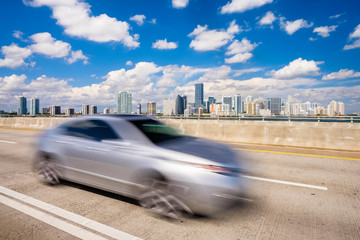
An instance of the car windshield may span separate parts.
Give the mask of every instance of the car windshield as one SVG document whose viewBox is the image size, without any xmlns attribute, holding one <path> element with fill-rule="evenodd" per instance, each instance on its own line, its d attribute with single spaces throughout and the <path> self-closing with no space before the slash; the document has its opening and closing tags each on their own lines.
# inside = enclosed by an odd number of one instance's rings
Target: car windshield
<svg viewBox="0 0 360 240">
<path fill-rule="evenodd" d="M 134 125 L 155 144 L 161 142 L 176 138 L 179 138 L 184 137 L 176 131 L 170 127 L 166 125 L 154 120 L 149 119 L 147 120 L 139 120 L 129 121 Z"/>
</svg>

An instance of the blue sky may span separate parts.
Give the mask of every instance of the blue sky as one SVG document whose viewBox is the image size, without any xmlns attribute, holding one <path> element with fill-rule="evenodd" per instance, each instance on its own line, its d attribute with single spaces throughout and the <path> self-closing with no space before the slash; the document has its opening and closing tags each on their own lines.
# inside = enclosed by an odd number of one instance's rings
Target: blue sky
<svg viewBox="0 0 360 240">
<path fill-rule="evenodd" d="M 213 96 L 218 99 L 234 94 L 251 95 L 255 98 L 280 97 L 284 100 L 291 94 L 298 102 L 312 101 L 325 106 L 332 100 L 344 101 L 346 113 L 360 112 L 360 2 L 353 0 L 342 1 L 336 0 L 321 1 L 299 0 L 159 0 L 155 1 L 141 0 L 124 1 L 116 0 L 23 0 L 3 1 L 0 10 L 1 37 L 0 42 L 0 110 L 17 110 L 17 96 L 38 97 L 42 107 L 56 104 L 65 107 L 74 107 L 79 111 L 81 104 L 96 104 L 99 109 L 116 106 L 116 96 L 119 91 L 127 90 L 133 93 L 133 105 L 154 101 L 161 107 L 163 98 L 175 98 L 177 94 L 186 94 L 193 101 L 195 83 L 203 82 L 205 97 Z"/>
</svg>

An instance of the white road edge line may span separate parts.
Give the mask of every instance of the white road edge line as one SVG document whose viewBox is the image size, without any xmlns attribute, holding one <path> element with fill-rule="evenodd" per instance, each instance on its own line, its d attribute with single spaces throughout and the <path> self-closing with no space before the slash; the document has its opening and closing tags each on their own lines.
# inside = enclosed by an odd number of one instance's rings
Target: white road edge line
<svg viewBox="0 0 360 240">
<path fill-rule="evenodd" d="M 271 179 L 264 178 L 251 176 L 243 175 L 244 179 L 245 178 L 256 180 L 271 182 L 276 183 L 288 185 L 291 185 L 296 186 L 309 188 L 321 190 L 329 190 L 327 189 L 329 188 L 320 186 L 304 184 L 300 183 L 286 181 Z"/>
<path fill-rule="evenodd" d="M 83 239 L 91 239 L 95 240 L 100 239 L 106 240 L 106 239 L 89 231 L 83 229 L 72 224 L 66 222 L 48 214 L 25 205 L 11 199 L 0 194 L 0 202 L 16 210 L 26 214 L 43 222 L 54 227 L 70 234 L 78 238 Z"/>
<path fill-rule="evenodd" d="M 131 240 L 142 240 L 137 237 L 100 223 L 82 216 L 60 208 L 47 203 L 25 195 L 4 187 L 0 185 L 0 193 L 22 201 L 38 208 L 46 211 L 73 222 L 108 236 L 116 239 Z"/>
<path fill-rule="evenodd" d="M 17 142 L 8 141 L 2 140 L 0 140 L 0 142 L 5 143 L 13 144 L 17 144 Z"/>
</svg>

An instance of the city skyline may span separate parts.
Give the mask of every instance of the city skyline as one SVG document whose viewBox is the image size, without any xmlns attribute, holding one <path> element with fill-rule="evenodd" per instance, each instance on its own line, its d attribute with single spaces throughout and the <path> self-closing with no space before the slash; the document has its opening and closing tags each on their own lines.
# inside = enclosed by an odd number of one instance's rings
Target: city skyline
<svg viewBox="0 0 360 240">
<path fill-rule="evenodd" d="M 286 98 L 290 94 L 299 101 L 317 102 L 324 105 L 333 100 L 344 102 L 347 113 L 360 112 L 360 66 L 358 60 L 360 48 L 360 21 L 357 10 L 359 6 L 358 1 L 352 0 L 339 2 L 334 0 L 326 1 L 326 9 L 323 1 L 298 0 L 294 1 L 255 0 L 183 1 L 159 0 L 156 5 L 144 0 L 124 1 L 93 1 L 87 0 L 57 1 L 52 4 L 41 0 L 15 0 L 2 3 L 0 22 L 2 31 L 0 41 L 0 110 L 17 110 L 18 96 L 41 99 L 41 106 L 59 105 L 80 109 L 82 104 L 97 105 L 100 111 L 105 108 L 116 108 L 116 94 L 121 91 L 133 92 L 132 107 L 139 103 L 145 106 L 147 102 L 154 101 L 158 103 L 157 108 L 162 108 L 162 99 L 186 95 L 189 102 L 195 102 L 194 84 L 204 83 L 204 98 L 211 96 L 219 100 L 224 96 L 233 96 L 237 93 L 265 98 Z M 81 22 L 78 18 L 69 18 L 58 9 L 70 9 L 81 18 Z M 104 26 L 100 29 L 93 26 Z"/>
</svg>

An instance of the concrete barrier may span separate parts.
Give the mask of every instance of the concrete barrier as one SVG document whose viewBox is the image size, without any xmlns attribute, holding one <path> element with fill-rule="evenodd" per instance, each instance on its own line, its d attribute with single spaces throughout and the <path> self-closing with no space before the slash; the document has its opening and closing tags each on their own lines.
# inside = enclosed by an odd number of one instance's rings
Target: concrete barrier
<svg viewBox="0 0 360 240">
<path fill-rule="evenodd" d="M 360 151 L 360 124 L 348 123 L 335 123 L 323 122 L 319 123 L 309 122 L 268 121 L 250 121 L 228 120 L 207 120 L 185 119 L 166 119 L 162 121 L 177 129 L 184 134 L 221 141 L 275 145 L 302 147 L 343 150 Z"/>
<path fill-rule="evenodd" d="M 185 119 L 163 119 L 161 121 L 173 127 L 182 133 L 188 135 L 206 138 L 221 141 L 259 144 L 288 146 L 343 150 L 360 151 L 360 124 L 356 123 L 304 122 L 274 121 L 250 121 L 228 120 L 207 120 Z M 0 128 L 7 128 L 38 129 L 44 129 L 52 127 L 70 118 L 47 118 L 15 117 L 13 118 L 0 118 Z"/>
</svg>

